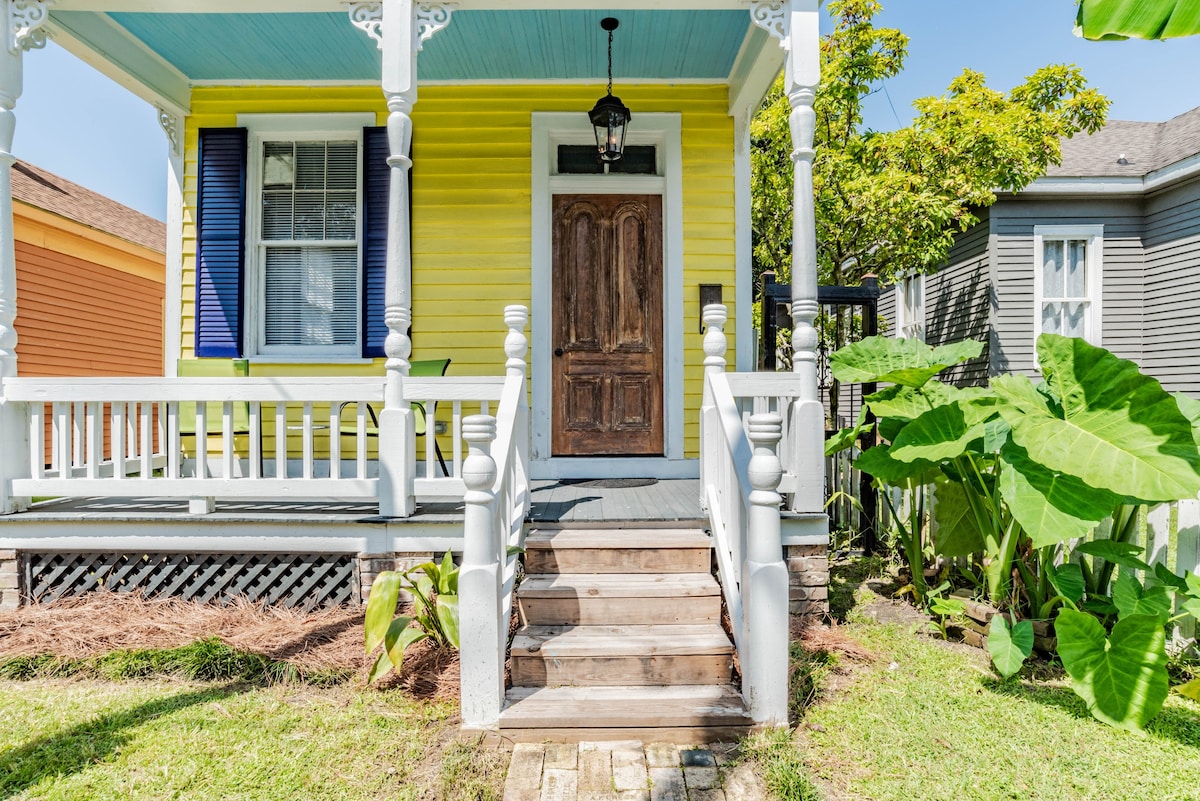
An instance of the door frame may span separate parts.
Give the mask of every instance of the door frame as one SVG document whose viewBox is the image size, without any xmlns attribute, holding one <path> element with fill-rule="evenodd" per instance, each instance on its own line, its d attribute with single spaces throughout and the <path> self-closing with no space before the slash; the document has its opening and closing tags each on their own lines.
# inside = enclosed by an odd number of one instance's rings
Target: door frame
<svg viewBox="0 0 1200 801">
<path fill-rule="evenodd" d="M 531 358 L 532 374 L 530 471 L 533 478 L 637 477 L 673 478 L 698 476 L 697 460 L 684 460 L 683 322 L 683 248 L 681 115 L 677 113 L 638 113 L 628 130 L 626 144 L 657 146 L 659 175 L 555 175 L 557 144 L 594 144 L 594 134 L 585 113 L 532 113 L 532 161 Z M 588 194 L 661 194 L 663 203 L 663 375 L 664 457 L 551 457 L 552 388 L 551 384 L 552 336 L 552 195 L 557 193 Z"/>
</svg>

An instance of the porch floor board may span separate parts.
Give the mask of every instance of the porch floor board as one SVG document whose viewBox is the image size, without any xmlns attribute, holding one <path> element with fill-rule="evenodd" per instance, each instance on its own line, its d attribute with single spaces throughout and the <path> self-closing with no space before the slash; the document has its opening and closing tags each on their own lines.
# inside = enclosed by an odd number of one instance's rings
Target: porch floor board
<svg viewBox="0 0 1200 801">
<path fill-rule="evenodd" d="M 0 517 L 0 526 L 7 520 L 104 520 L 110 522 L 184 519 L 218 522 L 382 522 L 374 501 L 309 498 L 301 500 L 241 499 L 218 500 L 215 512 L 207 515 L 190 515 L 187 499 L 89 497 L 42 501 L 23 513 Z M 623 522 L 700 523 L 705 519 L 699 503 L 699 479 L 663 479 L 644 486 L 602 486 L 603 479 L 591 480 L 532 480 L 530 523 L 604 524 L 610 527 Z M 407 518 L 386 520 L 391 524 L 462 524 L 464 503 L 458 497 L 418 501 L 415 514 Z"/>
</svg>

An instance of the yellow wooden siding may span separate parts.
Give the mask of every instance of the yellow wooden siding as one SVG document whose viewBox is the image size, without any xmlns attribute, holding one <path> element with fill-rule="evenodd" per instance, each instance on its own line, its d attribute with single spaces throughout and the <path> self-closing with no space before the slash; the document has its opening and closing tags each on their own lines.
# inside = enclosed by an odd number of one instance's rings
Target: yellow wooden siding
<svg viewBox="0 0 1200 801">
<path fill-rule="evenodd" d="M 413 177 L 413 359 L 450 357 L 452 375 L 501 373 L 504 305 L 531 302 L 531 113 L 585 111 L 604 90 L 598 85 L 502 86 L 423 86 L 414 112 Z M 690 458 L 698 454 L 697 412 L 701 396 L 702 337 L 698 332 L 700 283 L 720 283 L 731 314 L 729 353 L 733 353 L 735 253 L 733 130 L 724 86 L 621 86 L 617 90 L 634 114 L 653 112 L 680 112 L 682 123 L 684 277 L 685 451 Z M 235 127 L 237 113 L 290 113 L 375 112 L 382 125 L 387 115 L 381 92 L 375 87 L 206 87 L 193 90 L 192 113 L 186 124 L 183 303 L 182 336 L 184 358 L 192 357 L 194 340 L 196 156 L 199 127 Z M 253 365 L 252 374 L 379 373 L 381 360 L 369 365 Z"/>
</svg>

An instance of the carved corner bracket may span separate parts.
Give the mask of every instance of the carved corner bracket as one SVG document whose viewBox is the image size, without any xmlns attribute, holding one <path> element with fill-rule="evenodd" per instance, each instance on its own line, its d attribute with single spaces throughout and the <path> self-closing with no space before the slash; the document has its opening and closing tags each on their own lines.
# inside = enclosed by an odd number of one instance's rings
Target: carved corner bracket
<svg viewBox="0 0 1200 801">
<path fill-rule="evenodd" d="M 9 52 L 15 53 L 45 47 L 47 35 L 43 27 L 49 18 L 49 9 L 53 0 L 6 0 L 6 9 Z"/>
<path fill-rule="evenodd" d="M 168 139 L 172 153 L 179 157 L 183 156 L 183 141 L 184 121 L 182 116 L 175 112 L 167 110 L 160 106 L 156 106 L 156 114 L 158 122 Z"/>
<path fill-rule="evenodd" d="M 790 47 L 789 15 L 790 3 L 786 0 L 754 0 L 749 4 L 752 21 L 773 37 L 780 41 L 785 49 Z"/>
<path fill-rule="evenodd" d="M 457 4 L 453 3 L 419 3 L 415 5 L 415 19 L 413 49 L 420 52 L 424 43 L 436 33 L 449 25 L 452 13 Z M 382 2 L 352 2 L 347 4 L 350 23 L 363 31 L 375 42 L 379 50 L 383 50 L 382 25 Z"/>
</svg>

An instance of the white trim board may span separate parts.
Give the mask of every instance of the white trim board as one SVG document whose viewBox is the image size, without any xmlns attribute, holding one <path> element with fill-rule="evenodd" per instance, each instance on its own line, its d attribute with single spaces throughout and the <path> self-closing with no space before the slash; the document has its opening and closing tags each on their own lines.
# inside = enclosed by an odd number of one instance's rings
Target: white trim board
<svg viewBox="0 0 1200 801">
<path fill-rule="evenodd" d="M 553 175 L 557 143 L 594 144 L 594 134 L 584 115 L 573 113 L 534 113 L 531 121 L 532 173 L 531 223 L 532 243 L 532 320 L 531 353 L 532 377 L 531 475 L 535 478 L 595 477 L 599 464 L 604 476 L 617 475 L 617 465 L 630 459 L 590 459 L 551 459 L 552 386 L 550 381 L 552 353 L 552 194 L 559 192 L 663 195 L 663 237 L 664 459 L 638 459 L 639 477 L 674 477 L 672 463 L 684 464 L 683 310 L 682 123 L 679 113 L 639 113 L 637 128 L 631 127 L 625 143 L 632 145 L 657 145 L 661 176 L 586 175 L 580 176 Z M 573 470 L 575 461 L 590 471 L 588 475 L 558 473 L 552 463 L 562 460 L 562 470 Z"/>
</svg>

